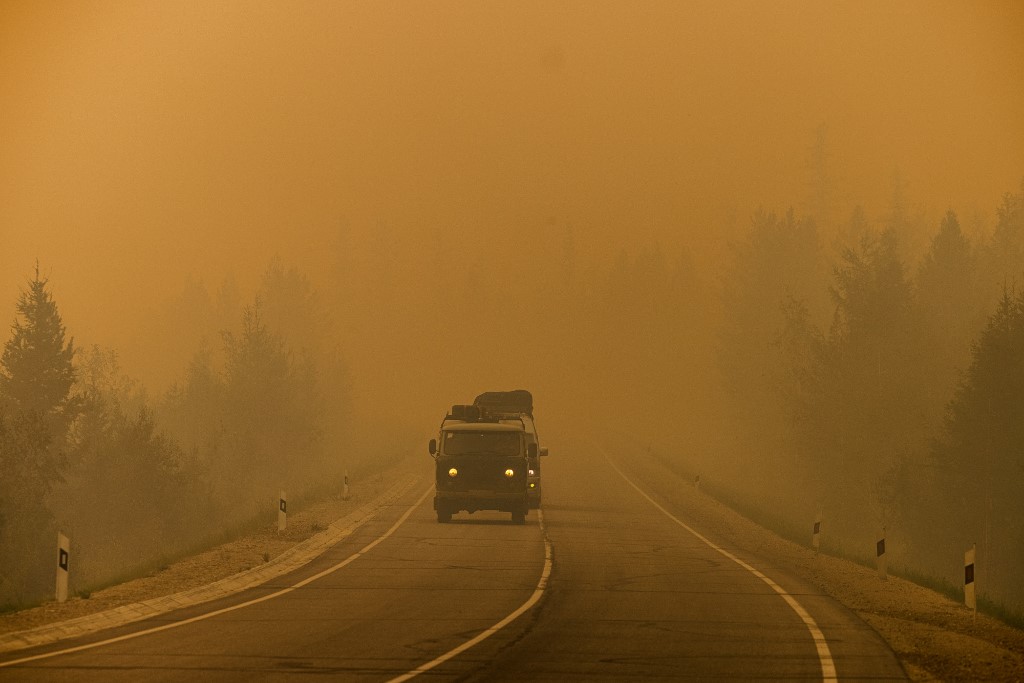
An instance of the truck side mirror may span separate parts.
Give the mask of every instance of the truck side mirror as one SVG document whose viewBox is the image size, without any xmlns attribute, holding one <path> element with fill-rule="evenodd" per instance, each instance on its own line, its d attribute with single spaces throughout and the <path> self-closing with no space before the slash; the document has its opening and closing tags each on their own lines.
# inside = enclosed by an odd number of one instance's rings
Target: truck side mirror
<svg viewBox="0 0 1024 683">
<path fill-rule="evenodd" d="M 536 458 L 538 454 L 538 447 L 536 443 L 529 443 L 527 446 L 527 456 L 530 458 Z"/>
<path fill-rule="evenodd" d="M 541 447 L 539 451 L 539 455 L 543 457 L 544 456 L 548 456 L 549 452 L 547 447 Z"/>
<path fill-rule="evenodd" d="M 428 448 L 430 455 L 434 456 L 437 452 L 437 439 L 431 439 L 428 444 Z"/>
</svg>

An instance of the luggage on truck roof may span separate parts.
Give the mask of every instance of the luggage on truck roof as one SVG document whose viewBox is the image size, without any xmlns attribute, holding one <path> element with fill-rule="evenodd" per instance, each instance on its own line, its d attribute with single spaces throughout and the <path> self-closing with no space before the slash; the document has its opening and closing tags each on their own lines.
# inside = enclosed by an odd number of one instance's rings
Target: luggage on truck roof
<svg viewBox="0 0 1024 683">
<path fill-rule="evenodd" d="M 532 395 L 528 390 L 520 390 L 485 392 L 477 396 L 474 401 L 474 405 L 484 407 L 492 411 L 506 413 L 523 413 L 532 417 L 533 404 Z"/>
<path fill-rule="evenodd" d="M 492 409 L 486 406 L 476 405 L 463 405 L 457 404 L 452 406 L 450 410 L 442 421 L 442 426 L 449 421 L 455 421 L 469 423 L 498 423 L 504 421 L 516 421 L 524 430 L 526 419 L 521 412 L 508 413 Z"/>
<path fill-rule="evenodd" d="M 446 418 L 469 421 L 477 421 L 485 418 L 480 406 L 474 405 L 453 405 Z"/>
</svg>

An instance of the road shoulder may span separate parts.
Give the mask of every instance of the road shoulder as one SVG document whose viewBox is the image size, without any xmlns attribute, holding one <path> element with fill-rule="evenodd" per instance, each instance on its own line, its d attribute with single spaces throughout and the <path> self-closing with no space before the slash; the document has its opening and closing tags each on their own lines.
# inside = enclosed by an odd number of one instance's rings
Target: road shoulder
<svg viewBox="0 0 1024 683">
<path fill-rule="evenodd" d="M 888 643 L 913 681 L 997 681 L 1024 680 L 1024 632 L 983 614 L 975 614 L 964 606 L 932 590 L 891 575 L 885 580 L 880 579 L 876 571 L 844 559 L 815 553 L 809 548 L 791 542 L 760 526 L 702 492 L 664 463 L 639 450 L 629 453 L 628 469 L 657 495 L 688 516 L 724 533 L 729 545 L 754 552 L 776 566 L 785 567 L 858 615 Z"/>
<path fill-rule="evenodd" d="M 289 515 L 288 528 L 279 534 L 275 522 L 235 540 L 178 561 L 152 574 L 100 590 L 86 597 L 75 597 L 64 603 L 48 602 L 33 608 L 0 615 L 0 652 L 7 652 L 57 641 L 136 621 L 179 608 L 202 603 L 239 592 L 301 567 L 349 534 L 409 490 L 424 476 L 418 460 L 410 457 L 363 482 L 354 482 L 347 499 L 339 492 Z"/>
</svg>

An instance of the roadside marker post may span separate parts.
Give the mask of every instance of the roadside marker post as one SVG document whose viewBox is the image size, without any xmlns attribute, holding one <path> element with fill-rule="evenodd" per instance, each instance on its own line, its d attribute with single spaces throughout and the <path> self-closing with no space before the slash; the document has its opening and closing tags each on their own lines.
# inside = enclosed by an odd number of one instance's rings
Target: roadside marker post
<svg viewBox="0 0 1024 683">
<path fill-rule="evenodd" d="M 883 580 L 887 580 L 887 568 L 886 545 L 886 539 L 885 528 L 883 527 L 879 536 L 879 539 L 876 543 L 876 561 L 879 578 Z"/>
<path fill-rule="evenodd" d="M 700 489 L 700 476 L 698 473 L 695 478 L 695 483 L 694 481 L 695 488 L 698 492 Z"/>
<path fill-rule="evenodd" d="M 62 533 L 58 531 L 58 562 L 56 572 L 56 598 L 57 602 L 62 603 L 66 601 L 68 596 L 69 568 L 70 550 L 70 539 Z"/>
<path fill-rule="evenodd" d="M 820 540 L 822 517 L 821 509 L 819 509 L 814 523 L 812 535 L 812 546 L 816 554 L 820 551 Z"/>
<path fill-rule="evenodd" d="M 280 493 L 278 512 L 278 531 L 280 532 L 285 530 L 286 526 L 287 508 L 286 493 L 283 489 Z"/>
<path fill-rule="evenodd" d="M 349 475 L 346 469 L 344 476 L 343 496 L 343 500 L 349 500 Z"/>
<path fill-rule="evenodd" d="M 967 607 L 977 612 L 976 596 L 975 575 L 976 544 L 973 544 L 971 548 L 965 552 L 964 561 L 964 591 L 965 603 Z"/>
</svg>

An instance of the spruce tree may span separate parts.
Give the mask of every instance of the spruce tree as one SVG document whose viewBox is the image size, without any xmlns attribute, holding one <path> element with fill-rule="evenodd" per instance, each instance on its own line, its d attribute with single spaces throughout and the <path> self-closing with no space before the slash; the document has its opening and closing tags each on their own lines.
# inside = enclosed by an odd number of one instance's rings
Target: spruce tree
<svg viewBox="0 0 1024 683">
<path fill-rule="evenodd" d="M 987 583 L 991 595 L 1002 595 L 1019 605 L 1024 593 L 1021 589 L 1019 568 L 1024 560 L 1024 499 L 1020 491 L 1024 468 L 1024 295 L 1005 292 L 973 348 L 972 362 L 949 405 L 944 433 L 934 444 L 932 464 L 939 489 L 930 498 L 943 501 L 941 506 L 924 507 L 924 524 L 942 532 L 922 541 L 922 552 L 932 552 L 928 545 L 939 547 L 946 543 L 962 547 L 976 541 L 990 568 Z"/>
<path fill-rule="evenodd" d="M 50 426 L 54 437 L 60 439 L 74 414 L 76 403 L 71 394 L 76 374 L 72 363 L 75 352 L 73 339 L 65 340 L 65 329 L 56 303 L 47 288 L 48 280 L 41 277 L 37 263 L 34 277 L 29 283 L 28 289 L 22 290 L 16 306 L 17 316 L 12 326 L 12 336 L 5 345 L 0 362 L 0 394 L 12 409 L 24 413 L 33 413 L 43 417 Z"/>
<path fill-rule="evenodd" d="M 52 574 L 45 571 L 51 561 L 52 541 L 55 529 L 45 498 L 66 469 L 66 459 L 62 448 L 68 425 L 78 412 L 78 402 L 70 393 L 75 377 L 72 361 L 75 351 L 72 341 L 65 341 L 65 331 L 60 314 L 37 265 L 34 278 L 21 293 L 16 306 L 17 316 L 12 328 L 12 336 L 4 347 L 0 362 L 0 498 L 3 504 L 3 518 L 0 522 L 0 566 L 6 567 L 0 575 L 0 605 L 17 605 L 37 598 L 52 588 Z"/>
</svg>

